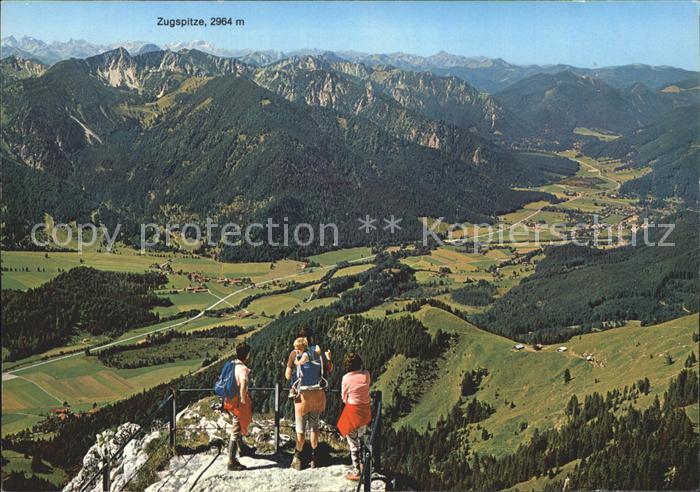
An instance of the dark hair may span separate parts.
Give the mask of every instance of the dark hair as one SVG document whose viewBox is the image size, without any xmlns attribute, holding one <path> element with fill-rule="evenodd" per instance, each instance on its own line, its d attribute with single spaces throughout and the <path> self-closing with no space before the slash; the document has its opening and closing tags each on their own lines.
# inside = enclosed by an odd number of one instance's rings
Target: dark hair
<svg viewBox="0 0 700 492">
<path fill-rule="evenodd" d="M 307 340 L 310 346 L 313 342 L 314 337 L 313 330 L 307 327 L 303 327 L 300 331 L 299 330 L 298 337 L 302 337 L 307 339 Z"/>
<path fill-rule="evenodd" d="M 236 345 L 236 356 L 238 360 L 243 361 L 244 361 L 249 354 L 251 349 L 250 345 L 246 342 L 242 342 Z"/>
<path fill-rule="evenodd" d="M 363 362 L 361 358 L 358 353 L 351 352 L 346 355 L 344 362 L 344 368 L 346 372 L 361 370 L 363 367 Z"/>
</svg>

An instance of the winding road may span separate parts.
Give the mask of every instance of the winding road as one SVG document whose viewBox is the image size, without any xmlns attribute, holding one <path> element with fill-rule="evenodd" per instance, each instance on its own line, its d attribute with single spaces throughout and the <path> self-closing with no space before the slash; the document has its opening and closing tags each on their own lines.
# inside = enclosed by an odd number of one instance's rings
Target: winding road
<svg viewBox="0 0 700 492">
<path fill-rule="evenodd" d="M 230 305 L 227 300 L 232 296 L 253 288 L 262 286 L 277 281 L 300 276 L 311 273 L 307 271 L 269 279 L 237 290 L 223 297 L 216 296 L 218 300 L 202 310 L 198 314 L 179 322 L 163 327 L 95 347 L 90 348 L 92 353 L 117 345 L 131 341 L 144 338 L 152 334 L 179 327 L 187 324 L 205 315 L 206 312 L 213 309 L 223 303 Z M 2 373 L 2 377 L 3 381 L 11 379 L 20 372 L 70 358 L 80 356 L 84 356 L 84 351 L 80 351 L 54 357 L 14 369 Z M 349 264 L 361 262 L 372 259 L 377 255 L 370 255 L 370 256 L 348 261 Z M 336 268 L 338 263 L 317 268 L 320 270 Z M 269 294 L 274 295 L 274 291 Z"/>
</svg>

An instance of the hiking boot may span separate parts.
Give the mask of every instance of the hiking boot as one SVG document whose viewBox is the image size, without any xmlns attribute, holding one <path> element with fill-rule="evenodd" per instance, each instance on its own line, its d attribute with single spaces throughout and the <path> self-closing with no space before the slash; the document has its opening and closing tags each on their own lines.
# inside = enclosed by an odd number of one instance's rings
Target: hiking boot
<svg viewBox="0 0 700 492">
<path fill-rule="evenodd" d="M 359 473 L 359 472 L 352 470 L 354 471 L 348 471 L 345 476 L 346 479 L 352 481 L 360 481 L 361 477 Z"/>
<path fill-rule="evenodd" d="M 255 448 L 252 447 L 247 445 L 241 438 L 238 442 L 238 447 L 239 455 L 242 456 L 252 457 L 255 456 L 255 452 L 256 452 Z"/>
<path fill-rule="evenodd" d="M 291 463 L 290 468 L 291 468 L 298 471 L 302 470 L 301 453 L 297 450 L 295 450 L 294 457 Z"/>
<path fill-rule="evenodd" d="M 227 466 L 227 467 L 229 471 L 242 471 L 247 469 L 247 467 L 239 462 L 238 460 L 234 458 L 235 459 L 229 459 Z"/>
<path fill-rule="evenodd" d="M 316 449 L 312 449 L 311 454 L 311 456 L 309 464 L 309 468 L 316 468 L 317 464 L 317 462 Z"/>
</svg>

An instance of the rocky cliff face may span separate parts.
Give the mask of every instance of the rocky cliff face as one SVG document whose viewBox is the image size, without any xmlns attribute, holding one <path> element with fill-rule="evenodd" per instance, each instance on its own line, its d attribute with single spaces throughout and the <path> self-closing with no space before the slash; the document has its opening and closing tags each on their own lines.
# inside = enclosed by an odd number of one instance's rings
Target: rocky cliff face
<svg viewBox="0 0 700 492">
<path fill-rule="evenodd" d="M 46 66 L 43 64 L 34 60 L 24 58 L 19 56 L 12 55 L 2 60 L 2 71 L 18 78 L 35 77 L 42 75 L 46 70 Z"/>
<path fill-rule="evenodd" d="M 161 94 L 175 89 L 184 78 L 216 76 L 233 74 L 238 75 L 247 74 L 251 71 L 246 65 L 234 59 L 219 57 L 195 50 L 181 50 L 177 52 L 166 50 L 158 50 L 148 51 L 137 56 L 131 56 L 125 48 L 119 48 L 87 59 L 86 62 L 91 70 L 100 80 L 113 87 L 120 87 Z"/>
<path fill-rule="evenodd" d="M 122 490 L 136 475 L 149 458 L 147 450 L 150 443 L 161 437 L 161 431 L 155 430 L 142 437 L 129 441 L 131 437 L 141 429 L 138 425 L 130 423 L 124 423 L 115 430 L 107 430 L 97 435 L 96 443 L 90 448 L 83 460 L 83 466 L 77 476 L 71 480 L 63 490 L 67 492 L 76 492 L 81 490 L 98 472 L 109 457 L 113 456 L 124 444 L 128 442 L 122 454 L 118 459 L 114 459 L 111 464 L 111 490 L 115 491 Z M 100 476 L 91 485 L 89 490 L 97 492 L 102 491 L 102 477 Z"/>
<path fill-rule="evenodd" d="M 239 459 L 249 470 L 233 472 L 227 470 L 227 446 L 230 429 L 229 419 L 215 407 L 216 399 L 206 398 L 189 406 L 178 415 L 177 454 L 172 453 L 168 446 L 167 428 L 160 427 L 144 433 L 127 444 L 121 456 L 112 459 L 111 478 L 111 491 L 132 490 L 144 490 L 151 492 L 251 490 L 270 491 L 289 491 L 310 490 L 334 492 L 339 491 L 354 491 L 357 483 L 344 479 L 349 461 L 346 447 L 329 425 L 325 425 L 319 449 L 324 452 L 319 468 L 296 471 L 289 468 L 294 446 L 292 422 L 283 419 L 280 437 L 280 452 L 274 453 L 274 428 L 272 419 L 258 417 L 251 425 L 247 443 L 256 448 L 256 456 Z M 101 432 L 83 460 L 83 467 L 75 478 L 64 488 L 64 492 L 75 492 L 81 489 L 100 468 L 107 457 L 112 455 L 140 429 L 136 424 L 126 423 L 116 429 Z M 377 474 L 373 477 L 372 490 L 386 490 L 386 478 Z M 103 490 L 100 476 L 88 490 L 96 492 Z"/>
</svg>

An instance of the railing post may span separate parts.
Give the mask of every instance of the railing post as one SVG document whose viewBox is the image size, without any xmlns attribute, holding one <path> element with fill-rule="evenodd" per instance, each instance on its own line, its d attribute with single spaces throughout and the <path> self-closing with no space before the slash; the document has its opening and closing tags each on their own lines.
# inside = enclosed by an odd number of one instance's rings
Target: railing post
<svg viewBox="0 0 700 492">
<path fill-rule="evenodd" d="M 177 390 L 173 389 L 171 399 L 171 408 L 169 414 L 169 444 L 172 449 L 176 448 L 175 447 L 176 441 L 176 426 L 177 404 L 177 400 L 176 396 L 177 394 Z"/>
<path fill-rule="evenodd" d="M 280 435 L 280 408 L 279 410 L 280 402 L 280 387 L 279 382 L 276 382 L 274 389 L 274 425 L 275 429 L 274 440 L 274 445 L 275 453 L 279 453 Z"/>
<path fill-rule="evenodd" d="M 110 492 L 111 489 L 110 462 L 109 458 L 105 458 L 103 467 L 102 472 L 102 488 L 103 492 Z"/>
<path fill-rule="evenodd" d="M 375 442 L 372 443 L 372 449 L 374 461 L 374 469 L 381 469 L 382 432 L 382 391 L 375 391 L 376 405 L 376 413 L 374 417 L 377 421 L 376 428 L 376 432 L 374 436 Z"/>
<path fill-rule="evenodd" d="M 366 446 L 364 460 L 364 467 L 363 471 L 362 476 L 364 480 L 364 492 L 371 492 L 372 463 L 372 444 L 370 441 Z"/>
</svg>

